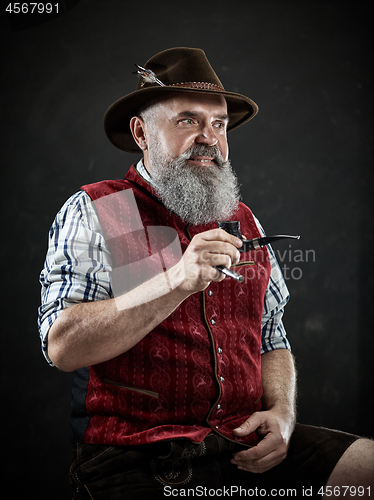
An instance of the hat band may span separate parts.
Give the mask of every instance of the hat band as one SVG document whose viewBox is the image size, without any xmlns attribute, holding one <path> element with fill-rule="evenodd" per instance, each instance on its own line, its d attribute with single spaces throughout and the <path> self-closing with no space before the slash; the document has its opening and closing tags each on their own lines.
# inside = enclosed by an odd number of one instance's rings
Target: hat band
<svg viewBox="0 0 374 500">
<path fill-rule="evenodd" d="M 225 89 L 215 84 L 207 82 L 185 82 L 181 83 L 169 84 L 169 86 L 176 87 L 188 88 L 192 88 L 208 90 L 213 90 L 223 92 L 225 92 Z"/>
</svg>

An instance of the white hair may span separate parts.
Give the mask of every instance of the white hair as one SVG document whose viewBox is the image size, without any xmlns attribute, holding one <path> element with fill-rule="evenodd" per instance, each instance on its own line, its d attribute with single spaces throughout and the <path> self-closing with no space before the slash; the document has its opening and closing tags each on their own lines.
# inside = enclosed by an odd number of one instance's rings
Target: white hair
<svg viewBox="0 0 374 500">
<path fill-rule="evenodd" d="M 155 125 L 155 124 L 159 109 L 160 108 L 162 104 L 162 100 L 153 100 L 148 103 L 140 108 L 137 113 L 147 125 Z"/>
</svg>

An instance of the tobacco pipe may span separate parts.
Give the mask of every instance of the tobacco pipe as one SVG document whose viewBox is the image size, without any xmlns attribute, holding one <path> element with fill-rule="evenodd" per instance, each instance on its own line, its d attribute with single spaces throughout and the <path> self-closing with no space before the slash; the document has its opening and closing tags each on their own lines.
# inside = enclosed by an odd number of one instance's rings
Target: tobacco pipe
<svg viewBox="0 0 374 500">
<path fill-rule="evenodd" d="M 282 235 L 278 235 L 259 237 L 249 240 L 244 239 L 240 231 L 240 221 L 218 221 L 218 227 L 224 230 L 230 234 L 235 236 L 243 242 L 242 246 L 238 249 L 241 253 L 261 248 L 266 245 L 275 241 L 283 239 L 300 239 L 300 236 Z M 240 282 L 244 282 L 244 277 L 222 266 L 216 266 L 214 267 L 224 274 L 233 278 Z"/>
</svg>

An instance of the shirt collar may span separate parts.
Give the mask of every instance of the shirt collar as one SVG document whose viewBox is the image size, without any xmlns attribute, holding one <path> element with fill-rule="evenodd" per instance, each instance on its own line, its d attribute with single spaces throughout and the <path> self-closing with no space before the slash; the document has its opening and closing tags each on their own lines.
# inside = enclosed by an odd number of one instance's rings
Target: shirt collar
<svg viewBox="0 0 374 500">
<path fill-rule="evenodd" d="M 145 167 L 143 161 L 143 159 L 142 159 L 137 163 L 136 168 L 137 172 L 153 187 L 155 186 L 151 176 Z"/>
</svg>

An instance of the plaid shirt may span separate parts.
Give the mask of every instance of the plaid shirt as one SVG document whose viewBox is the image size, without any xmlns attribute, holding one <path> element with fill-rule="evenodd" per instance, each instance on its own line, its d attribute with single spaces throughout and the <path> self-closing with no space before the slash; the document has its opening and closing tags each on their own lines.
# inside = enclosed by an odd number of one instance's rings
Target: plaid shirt
<svg viewBox="0 0 374 500">
<path fill-rule="evenodd" d="M 44 266 L 40 276 L 42 302 L 39 309 L 38 324 L 43 352 L 48 362 L 52 365 L 47 353 L 47 339 L 49 329 L 59 314 L 68 307 L 81 302 L 103 300 L 113 297 L 111 283 L 112 257 L 103 235 L 99 219 L 90 197 L 85 192 L 81 191 L 69 198 L 56 216 L 49 233 L 49 246 Z M 289 298 L 288 290 L 272 249 L 268 246 L 271 264 L 271 274 L 263 305 L 261 354 L 279 348 L 290 348 L 282 320 L 284 308 Z M 138 171 L 148 182 L 152 182 L 141 161 L 137 165 Z M 256 220 L 260 233 L 265 234 L 260 223 Z"/>
</svg>

